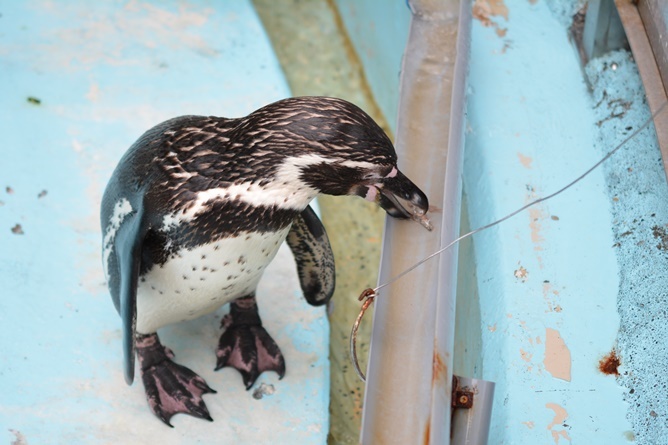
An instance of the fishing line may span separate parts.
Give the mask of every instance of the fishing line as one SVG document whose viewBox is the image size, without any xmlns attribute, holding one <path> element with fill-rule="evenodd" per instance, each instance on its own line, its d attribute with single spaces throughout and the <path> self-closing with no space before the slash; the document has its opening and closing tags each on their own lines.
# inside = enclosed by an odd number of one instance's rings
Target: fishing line
<svg viewBox="0 0 668 445">
<path fill-rule="evenodd" d="M 360 295 L 358 300 L 364 302 L 356 319 L 352 327 L 350 337 L 350 352 L 352 361 L 356 372 L 360 379 L 365 382 L 366 378 L 359 365 L 356 348 L 356 339 L 359 326 L 366 311 L 375 298 L 378 296 L 378 291 L 392 284 L 431 259 L 439 255 L 454 245 L 466 238 L 495 226 L 511 218 L 521 212 L 535 205 L 553 198 L 565 191 L 582 180 L 613 155 L 621 148 L 641 132 L 648 127 L 655 117 L 659 115 L 668 104 L 668 102 L 664 102 L 659 109 L 650 116 L 645 122 L 602 158 L 582 174 L 560 189 L 544 197 L 536 199 L 516 210 L 497 220 L 473 230 L 457 238 L 445 246 L 439 249 L 416 263 L 412 266 L 385 282 L 374 288 L 365 289 Z"/>
</svg>

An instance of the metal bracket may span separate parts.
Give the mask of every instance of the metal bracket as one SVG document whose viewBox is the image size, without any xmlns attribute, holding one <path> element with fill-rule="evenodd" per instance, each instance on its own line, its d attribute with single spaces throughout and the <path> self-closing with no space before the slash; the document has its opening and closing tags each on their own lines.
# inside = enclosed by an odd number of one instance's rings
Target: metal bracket
<svg viewBox="0 0 668 445">
<path fill-rule="evenodd" d="M 494 389 L 494 383 L 482 380 L 453 376 L 451 410 L 452 415 L 451 424 L 451 445 L 486 445 L 488 441 Z"/>
<path fill-rule="evenodd" d="M 474 399 L 474 392 L 468 388 L 459 388 L 459 380 L 457 376 L 453 376 L 452 405 L 452 409 L 469 409 L 473 407 Z"/>
</svg>

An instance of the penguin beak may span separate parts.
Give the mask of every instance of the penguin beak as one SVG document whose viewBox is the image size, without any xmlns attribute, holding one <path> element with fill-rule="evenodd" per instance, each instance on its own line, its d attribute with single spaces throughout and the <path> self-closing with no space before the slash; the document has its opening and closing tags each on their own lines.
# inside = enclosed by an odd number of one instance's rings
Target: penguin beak
<svg viewBox="0 0 668 445">
<path fill-rule="evenodd" d="M 363 186 L 359 188 L 357 194 L 370 201 L 375 202 L 391 216 L 400 219 L 412 219 L 418 222 L 429 230 L 432 230 L 432 226 L 426 215 L 429 208 L 428 198 L 421 190 L 400 171 L 393 169 L 390 174 L 374 183 Z"/>
</svg>

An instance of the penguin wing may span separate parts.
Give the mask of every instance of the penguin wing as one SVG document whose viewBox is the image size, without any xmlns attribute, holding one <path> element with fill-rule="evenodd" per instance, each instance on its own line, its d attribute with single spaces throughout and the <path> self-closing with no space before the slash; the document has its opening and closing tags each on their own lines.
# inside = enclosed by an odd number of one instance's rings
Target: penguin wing
<svg viewBox="0 0 668 445">
<path fill-rule="evenodd" d="M 127 383 L 131 384 L 134 378 L 136 310 L 137 288 L 142 256 L 142 246 L 148 229 L 148 225 L 144 218 L 143 206 L 140 202 L 136 211 L 129 215 L 122 221 L 114 240 L 114 250 L 116 255 L 120 277 L 119 296 L 119 310 L 122 321 L 122 338 L 124 361 L 124 375 Z"/>
<path fill-rule="evenodd" d="M 295 258 L 301 287 L 308 303 L 315 306 L 326 304 L 333 294 L 335 285 L 335 267 L 333 253 L 324 226 L 310 206 L 308 206 L 294 221 L 286 240 Z"/>
</svg>

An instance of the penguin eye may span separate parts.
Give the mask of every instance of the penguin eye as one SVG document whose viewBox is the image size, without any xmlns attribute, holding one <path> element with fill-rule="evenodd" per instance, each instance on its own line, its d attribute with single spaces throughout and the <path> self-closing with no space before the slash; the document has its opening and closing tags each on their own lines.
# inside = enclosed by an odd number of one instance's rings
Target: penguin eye
<svg viewBox="0 0 668 445">
<path fill-rule="evenodd" d="M 366 181 L 378 180 L 386 177 L 390 173 L 394 166 L 384 166 L 380 168 L 377 171 L 375 170 L 368 171 L 363 175 L 362 179 Z"/>
</svg>

